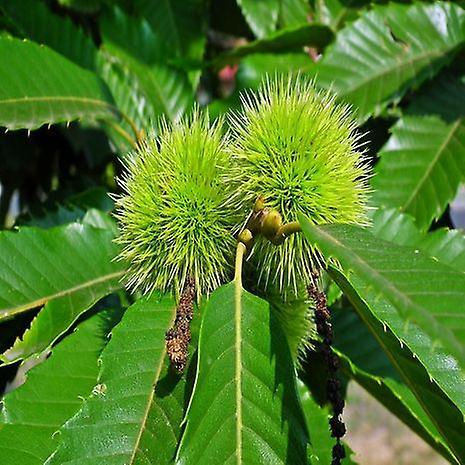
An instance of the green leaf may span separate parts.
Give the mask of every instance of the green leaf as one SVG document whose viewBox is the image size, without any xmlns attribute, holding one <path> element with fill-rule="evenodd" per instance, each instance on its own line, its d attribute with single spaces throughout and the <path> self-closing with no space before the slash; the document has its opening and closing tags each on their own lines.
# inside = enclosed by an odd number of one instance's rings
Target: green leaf
<svg viewBox="0 0 465 465">
<path fill-rule="evenodd" d="M 407 114 L 392 128 L 392 135 L 379 154 L 381 159 L 376 168 L 376 176 L 371 180 L 374 189 L 373 200 L 378 205 L 399 208 L 415 217 L 420 228 L 427 229 L 433 220 L 440 217 L 448 204 L 455 196 L 460 184 L 465 179 L 465 123 L 463 118 L 465 114 L 465 77 L 445 73 L 424 88 L 417 96 L 407 110 Z"/>
<path fill-rule="evenodd" d="M 379 154 L 381 159 L 376 168 L 372 183 L 374 189 L 373 200 L 375 204 L 387 207 L 397 207 L 402 211 L 414 216 L 419 227 L 426 230 L 433 220 L 440 217 L 448 204 L 455 196 L 459 186 L 465 175 L 465 124 L 461 119 L 449 124 L 434 116 L 403 116 L 392 129 L 392 136 Z"/>
<path fill-rule="evenodd" d="M 439 385 L 444 392 L 457 406 L 465 417 L 465 375 L 464 371 L 449 354 L 439 347 L 419 328 L 406 325 L 396 312 L 395 312 L 386 301 L 383 306 L 378 305 L 374 306 L 383 322 L 387 322 L 392 330 L 410 349 L 421 363 L 427 368 L 429 376 Z M 418 230 L 412 231 L 413 221 L 406 215 L 402 215 L 391 210 L 384 212 L 380 210 L 375 216 L 377 227 L 372 231 L 380 238 L 390 238 L 393 242 L 408 244 L 425 253 L 434 257 L 434 259 L 463 273 L 465 269 L 465 237 L 461 231 L 441 229 L 427 234 L 420 234 Z"/>
<path fill-rule="evenodd" d="M 347 308 L 332 308 L 332 317 L 336 347 L 341 363 L 343 372 L 349 377 L 355 380 L 375 398 L 435 449 L 451 462 L 456 462 L 444 442 L 440 434 L 427 415 L 409 387 L 404 383 L 388 357 L 395 360 L 396 365 L 401 367 L 407 376 L 407 382 L 415 381 L 415 385 L 423 383 L 423 390 L 431 384 L 427 373 L 414 358 L 407 346 L 401 347 L 401 341 L 395 338 L 394 334 L 384 329 L 383 324 L 379 321 L 366 309 L 358 306 L 359 316 L 354 310 Z M 443 394 L 431 386 L 429 397 L 436 398 L 435 405 L 444 405 Z M 447 416 L 447 420 L 456 419 L 456 415 Z M 443 412 L 449 412 L 450 407 Z M 370 331 L 374 333 L 376 337 L 372 335 Z"/>
<path fill-rule="evenodd" d="M 0 420 L 0 462 L 11 465 L 42 465 L 48 456 L 56 448 L 57 438 L 53 436 L 63 423 L 78 410 L 82 402 L 81 398 L 88 395 L 96 383 L 98 372 L 98 357 L 106 341 L 105 321 L 104 314 L 98 314 L 80 325 L 75 333 L 67 337 L 54 348 L 50 357 L 40 365 L 28 372 L 26 383 L 4 397 Z"/>
<path fill-rule="evenodd" d="M 137 0 L 136 8 L 141 17 L 145 18 L 157 33 L 163 56 L 163 60 L 180 67 L 197 67 L 202 61 L 205 52 L 208 11 L 208 3 L 204 0 L 163 0 L 155 2 L 151 0 Z M 195 69 L 187 74 L 193 90 L 197 88 L 201 72 Z"/>
<path fill-rule="evenodd" d="M 197 378 L 189 409 L 186 415 L 186 424 L 177 459 L 178 464 L 212 464 L 238 463 L 257 464 L 281 463 L 306 464 L 307 434 L 296 391 L 294 367 L 285 337 L 268 303 L 242 289 L 239 282 L 234 282 L 218 289 L 211 295 L 204 309 L 199 339 L 199 353 Z"/>
<path fill-rule="evenodd" d="M 451 230 L 444 228 L 433 231 L 426 234 L 422 233 L 416 226 L 412 217 L 408 215 L 400 213 L 396 210 L 392 209 L 378 209 L 372 216 L 373 224 L 371 231 L 374 235 L 384 240 L 401 245 L 408 245 L 416 247 L 446 265 L 452 267 L 461 272 L 465 272 L 465 236 L 461 230 Z"/>
<path fill-rule="evenodd" d="M 167 64 L 160 49 L 160 40 L 146 20 L 130 17 L 118 9 L 114 10 L 103 17 L 101 28 L 104 48 L 113 58 L 125 72 L 139 93 L 147 99 L 155 117 L 165 114 L 170 119 L 174 120 L 180 117 L 193 102 L 193 92 L 186 73 Z"/>
<path fill-rule="evenodd" d="M 300 25 L 307 23 L 310 16 L 310 7 L 309 3 L 305 0 L 280 0 L 280 4 L 279 23 L 280 27 L 286 27 Z"/>
<path fill-rule="evenodd" d="M 305 235 L 312 243 L 316 243 L 328 260 L 332 256 L 340 262 L 344 270 L 352 271 L 365 280 L 378 294 L 382 296 L 396 308 L 406 323 L 412 322 L 418 325 L 436 341 L 449 351 L 463 367 L 465 363 L 465 315 L 464 311 L 465 299 L 465 275 L 434 260 L 418 250 L 393 244 L 376 239 L 371 233 L 360 227 L 349 225 L 330 225 L 323 227 L 312 226 L 309 221 L 302 217 L 301 224 Z"/>
<path fill-rule="evenodd" d="M 203 58 L 206 40 L 206 32 L 207 3 L 203 0 L 162 0 L 155 2 L 148 0 L 137 0 L 137 10 L 140 16 L 146 19 L 154 31 L 156 31 L 164 48 L 164 56 L 171 57 L 175 56 L 184 57 L 194 61 L 199 61 Z"/>
<path fill-rule="evenodd" d="M 315 71 L 320 86 L 333 89 L 343 99 L 358 108 L 358 116 L 362 121 L 371 115 L 378 115 L 388 104 L 401 98 L 408 89 L 435 75 L 443 66 L 447 65 L 464 42 L 465 38 L 464 17 L 465 13 L 458 5 L 451 3 L 437 2 L 432 4 L 418 3 L 411 5 L 391 4 L 385 7 L 377 7 L 373 10 L 362 14 L 358 20 L 346 26 L 338 35 L 334 44 L 327 48 Z"/>
<path fill-rule="evenodd" d="M 414 245 L 422 239 L 424 235 L 419 230 L 412 216 L 401 213 L 396 209 L 379 208 L 371 212 L 370 217 L 372 224 L 370 231 L 377 237 L 386 241 L 393 242 L 399 245 Z"/>
<path fill-rule="evenodd" d="M 117 247 L 112 241 L 113 233 L 81 224 L 73 224 L 45 230 L 33 228 L 23 228 L 18 232 L 0 232 L 0 257 L 1 262 L 0 277 L 0 321 L 25 311 L 45 305 L 26 332 L 22 340 L 18 340 L 1 358 L 4 362 L 11 362 L 48 348 L 51 343 L 67 330 L 80 315 L 102 297 L 121 287 L 120 280 L 123 274 L 123 266 L 119 263 L 112 261 L 117 252 Z"/>
<path fill-rule="evenodd" d="M 426 256 L 417 249 L 402 247 L 376 239 L 368 232 L 354 226 L 330 226 L 321 228 L 313 227 L 303 218 L 302 225 L 307 237 L 318 245 L 326 257 L 332 256 L 340 262 L 346 277 L 334 269 L 329 272 L 343 290 L 366 323 L 363 315 L 372 310 L 378 320 L 378 329 L 373 332 L 379 342 L 388 326 L 397 339 L 400 348 L 408 345 L 409 350 L 400 351 L 390 359 L 402 375 L 459 461 L 465 453 L 462 437 L 465 429 L 463 418 L 465 403 L 465 372 L 458 362 L 463 348 L 463 314 L 461 293 L 465 290 L 463 283 L 464 275 Z M 388 354 L 396 344 L 390 341 L 391 349 L 384 347 Z M 353 273 L 347 278 L 349 271 Z"/>
<path fill-rule="evenodd" d="M 44 124 L 70 121 L 75 119 L 84 118 L 93 120 L 114 117 L 116 113 L 112 98 L 105 84 L 95 74 L 80 67 L 48 48 L 34 43 L 3 36 L 0 40 L 0 56 L 8 57 L 8 66 L 0 67 L 0 125 L 10 129 L 35 129 Z"/>
<path fill-rule="evenodd" d="M 123 465 L 153 463 L 168 464 L 174 455 L 177 441 L 177 425 L 170 422 L 180 420 L 178 398 L 168 396 L 180 378 L 163 372 L 166 351 L 165 344 L 165 333 L 172 324 L 175 314 L 175 304 L 170 297 L 157 298 L 153 296 L 138 301 L 126 311 L 120 323 L 115 327 L 110 341 L 102 353 L 98 387 L 89 399 L 85 401 L 80 411 L 64 425 L 61 431 L 61 444 L 45 463 L 48 465 L 111 463 Z M 157 394 L 163 396 L 161 405 Z"/>
<path fill-rule="evenodd" d="M 263 0 L 259 1 L 253 0 L 237 0 L 237 1 L 248 24 L 253 32 L 258 38 L 262 38 L 276 30 L 276 25 L 278 20 L 280 3 L 279 0 Z"/>
<path fill-rule="evenodd" d="M 119 153 L 124 154 L 133 149 L 133 142 L 131 139 L 135 129 L 141 134 L 149 134 L 155 121 L 157 113 L 147 98 L 137 79 L 131 73 L 128 69 L 109 59 L 107 60 L 101 60 L 99 64 L 99 75 L 104 80 L 111 92 L 120 111 L 127 116 L 127 120 L 120 121 L 120 127 L 124 130 L 126 134 L 122 134 L 116 131 L 110 126 L 106 128 Z"/>
<path fill-rule="evenodd" d="M 422 86 L 419 92 L 414 95 L 411 102 L 407 108 L 407 113 L 411 115 L 434 115 L 439 117 L 445 122 L 452 122 L 465 117 L 465 74 L 454 74 L 449 71 L 444 71 L 436 78 Z"/>
<path fill-rule="evenodd" d="M 418 242 L 418 247 L 426 251 L 432 256 L 436 258 L 443 263 L 458 270 L 458 271 L 465 272 L 465 236 L 461 230 L 454 230 L 440 229 L 426 235 L 422 240 Z"/>
<path fill-rule="evenodd" d="M 78 65 L 89 70 L 95 70 L 96 58 L 97 51 L 91 39 L 79 28 L 74 25 L 69 18 L 60 17 L 54 14 L 47 8 L 45 4 L 34 0 L 23 0 L 19 3 L 14 0 L 1 0 L 0 7 L 8 16 L 15 25 L 23 38 L 28 38 L 40 44 L 44 44 L 53 49 Z"/>
<path fill-rule="evenodd" d="M 389 302 L 378 295 L 355 275 L 349 280 L 336 270 L 332 270 L 331 274 L 349 299 L 359 315 L 376 338 L 405 382 L 435 426 L 457 463 L 462 463 L 465 453 L 465 449 L 462 438 L 465 433 L 465 424 L 463 420 L 463 408 L 465 379 L 464 374 L 455 361 L 446 351 L 434 344 L 421 327 L 411 324 L 407 326 L 393 306 Z M 404 400 L 412 407 L 412 403 L 404 391 Z M 429 429 L 433 437 L 435 432 L 422 420 L 423 425 Z M 436 448 L 441 452 L 439 443 Z M 413 429 L 419 433 L 418 428 Z"/>
<path fill-rule="evenodd" d="M 315 20 L 327 25 L 331 27 L 335 32 L 345 25 L 346 22 L 355 20 L 358 16 L 369 4 L 368 0 L 315 0 Z"/>
<path fill-rule="evenodd" d="M 330 29 L 326 26 L 315 23 L 302 25 L 280 30 L 270 35 L 263 39 L 257 40 L 222 54 L 215 58 L 214 65 L 220 67 L 237 61 L 241 58 L 254 53 L 272 53 L 291 52 L 305 46 L 312 46 L 322 48 L 332 41 L 333 35 Z"/>
</svg>

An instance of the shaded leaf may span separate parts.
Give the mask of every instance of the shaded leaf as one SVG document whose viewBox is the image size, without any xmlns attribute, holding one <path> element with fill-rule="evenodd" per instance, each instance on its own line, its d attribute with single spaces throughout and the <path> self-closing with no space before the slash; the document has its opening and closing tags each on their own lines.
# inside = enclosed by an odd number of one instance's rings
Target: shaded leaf
<svg viewBox="0 0 465 465">
<path fill-rule="evenodd" d="M 427 374 L 414 359 L 413 355 L 407 347 L 401 347 L 400 340 L 396 340 L 392 333 L 387 334 L 382 324 L 369 312 L 361 310 L 359 316 L 350 308 L 332 308 L 332 318 L 337 352 L 342 363 L 342 369 L 345 374 L 356 381 L 375 398 L 448 460 L 455 462 L 440 434 L 409 387 L 405 384 L 389 359 L 395 359 L 402 371 L 410 370 L 408 376 L 415 376 L 410 380 L 415 380 L 415 384 L 423 383 L 425 387 L 431 384 Z M 431 385 L 431 396 L 440 398 L 444 395 Z M 436 399 L 435 405 L 442 406 L 444 402 Z M 446 419 L 454 419 L 454 414 Z M 370 331 L 374 333 L 376 337 Z"/>
<path fill-rule="evenodd" d="M 373 197 L 375 203 L 389 207 L 396 207 L 415 217 L 420 228 L 427 229 L 433 220 L 440 217 L 448 204 L 455 196 L 460 184 L 465 178 L 465 124 L 463 118 L 465 114 L 465 81 L 463 76 L 455 76 L 445 73 L 429 84 L 419 93 L 407 110 L 407 114 L 392 128 L 392 135 L 379 154 L 381 159 L 376 168 L 376 176 L 371 180 L 375 191 Z"/>
<path fill-rule="evenodd" d="M 166 115 L 170 119 L 176 119 L 183 114 L 193 101 L 193 92 L 186 73 L 167 64 L 162 52 L 159 38 L 145 19 L 132 18 L 124 14 L 121 10 L 115 9 L 110 13 L 104 16 L 102 23 L 103 44 L 107 52 L 111 55 L 130 78 L 130 82 L 135 85 L 138 93 L 144 95 L 149 104 L 149 109 L 153 109 L 154 116 Z"/>
<path fill-rule="evenodd" d="M 72 205 L 63 205 L 59 204 L 53 209 L 43 211 L 37 214 L 29 214 L 25 217 L 17 219 L 16 224 L 21 227 L 22 225 L 38 227 L 42 229 L 47 229 L 78 221 L 85 215 L 85 211 Z"/>
<path fill-rule="evenodd" d="M 444 66 L 448 64 L 465 40 L 464 17 L 465 13 L 457 4 L 437 2 L 432 4 L 418 3 L 412 5 L 392 4 L 363 13 L 359 19 L 347 25 L 338 35 L 334 44 L 328 47 L 316 70 L 319 85 L 333 89 L 341 98 L 358 108 L 361 121 L 371 115 L 378 115 L 388 104 L 397 100 L 410 88 L 433 76 Z"/>
<path fill-rule="evenodd" d="M 376 168 L 376 174 L 371 181 L 374 189 L 373 200 L 377 205 L 397 208 L 415 217 L 418 225 L 422 229 L 427 229 L 433 220 L 441 216 L 449 202 L 455 197 L 460 183 L 465 178 L 465 125 L 461 119 L 451 123 L 446 123 L 436 116 L 405 116 L 392 128 L 392 136 L 379 154 L 381 159 Z"/>
<path fill-rule="evenodd" d="M 13 347 L 1 357 L 3 361 L 10 362 L 46 349 L 53 341 L 67 330 L 80 315 L 102 297 L 121 287 L 120 280 L 123 274 L 123 267 L 121 263 L 112 261 L 117 252 L 117 247 L 112 241 L 114 235 L 109 231 L 98 229 L 82 224 L 71 225 L 44 230 L 33 228 L 23 228 L 18 232 L 0 232 L 0 255 L 2 263 L 0 274 L 0 319 L 5 319 L 30 309 L 45 305 L 26 332 L 22 340 L 17 340 Z"/>
<path fill-rule="evenodd" d="M 445 122 L 451 123 L 465 116 L 465 75 L 461 74 L 455 74 L 449 71 L 444 71 L 436 78 L 422 86 L 420 90 L 415 94 L 406 110 L 409 115 L 432 115 L 440 117 Z"/>
<path fill-rule="evenodd" d="M 120 126 L 125 132 L 124 134 L 111 126 L 107 126 L 107 132 L 115 145 L 119 153 L 124 154 L 133 149 L 133 135 L 135 131 L 142 137 L 150 132 L 153 125 L 156 119 L 156 112 L 139 83 L 134 77 L 129 70 L 114 62 L 110 59 L 106 60 L 102 59 L 99 64 L 99 74 L 105 82 L 110 90 L 120 111 L 128 117 L 120 122 Z"/>
<path fill-rule="evenodd" d="M 193 61 L 199 61 L 203 58 L 206 40 L 206 31 L 207 3 L 203 0 L 165 0 L 154 2 L 150 0 L 137 0 L 137 9 L 140 15 L 148 21 L 154 31 L 156 31 L 164 48 L 164 56 L 171 58 L 175 56 L 183 57 Z"/>
<path fill-rule="evenodd" d="M 291 52 L 305 46 L 312 46 L 322 48 L 328 44 L 332 39 L 333 35 L 330 29 L 326 26 L 315 23 L 302 25 L 280 30 L 262 39 L 244 45 L 222 54 L 215 58 L 214 63 L 217 66 L 221 66 L 238 61 L 241 58 L 254 53 L 272 53 Z"/>
<path fill-rule="evenodd" d="M 72 9 L 85 13 L 94 13 L 100 9 L 105 0 L 58 0 L 59 4 Z"/>
<path fill-rule="evenodd" d="M 164 403 L 158 404 L 157 392 L 159 392 L 165 357 L 165 333 L 171 325 L 175 315 L 175 304 L 169 297 L 158 298 L 151 297 L 139 300 L 127 310 L 121 321 L 113 331 L 112 337 L 101 356 L 101 369 L 98 379 L 98 390 L 94 389 L 93 396 L 85 401 L 80 411 L 64 425 L 61 431 L 61 442 L 57 450 L 47 460 L 47 465 L 77 463 L 81 464 L 106 463 L 119 464 L 168 463 L 174 455 L 177 441 L 176 433 L 177 425 L 172 425 L 171 421 L 180 421 L 171 416 L 169 404 L 174 402 L 174 411 L 178 410 L 178 399 L 169 395 L 179 379 L 171 374 L 163 373 L 165 385 Z"/>
<path fill-rule="evenodd" d="M 20 2 L 13 0 L 1 0 L 0 7 L 11 19 L 21 34 L 23 38 L 28 38 L 40 44 L 44 44 L 53 49 L 78 65 L 91 70 L 95 70 L 97 51 L 90 37 L 85 34 L 83 30 L 74 25 L 69 18 L 60 17 L 52 13 L 45 4 L 34 0 L 23 0 Z"/>
<path fill-rule="evenodd" d="M 279 0 L 265 0 L 261 1 L 249 0 L 237 0 L 237 1 L 248 24 L 255 35 L 259 38 L 261 38 L 275 31 L 279 13 Z"/>
<path fill-rule="evenodd" d="M 0 72 L 0 124 L 9 129 L 33 129 L 47 123 L 57 123 L 83 118 L 89 119 L 112 118 L 116 113 L 112 97 L 104 83 L 95 74 L 80 67 L 48 48 L 34 43 L 3 36 L 0 40 L 0 56 L 8 56 L 8 66 L 1 67 Z"/>
<path fill-rule="evenodd" d="M 307 433 L 297 397 L 293 362 L 283 333 L 268 303 L 242 289 L 237 281 L 218 289 L 211 295 L 204 310 L 199 339 L 199 355 L 197 379 L 186 419 L 186 424 L 177 459 L 178 464 L 220 464 L 241 462 L 249 464 L 290 463 L 295 464 L 306 463 Z"/>
<path fill-rule="evenodd" d="M 82 402 L 82 396 L 87 396 L 95 385 L 98 373 L 98 357 L 106 341 L 105 314 L 99 314 L 82 323 L 74 333 L 66 338 L 54 348 L 52 354 L 45 362 L 28 372 L 26 383 L 4 397 L 0 420 L 0 462 L 11 465 L 42 465 L 48 456 L 56 448 L 58 438 L 53 436 L 63 423 L 78 410 Z"/>
</svg>

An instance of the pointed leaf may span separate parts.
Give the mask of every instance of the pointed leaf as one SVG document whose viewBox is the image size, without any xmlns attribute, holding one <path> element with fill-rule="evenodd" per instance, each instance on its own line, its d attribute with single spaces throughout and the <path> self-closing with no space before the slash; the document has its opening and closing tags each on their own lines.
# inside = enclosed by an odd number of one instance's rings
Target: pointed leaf
<svg viewBox="0 0 465 465">
<path fill-rule="evenodd" d="M 395 363 L 405 371 L 410 370 L 408 377 L 415 375 L 415 384 L 423 383 L 425 387 L 431 385 L 428 375 L 416 361 L 407 346 L 401 347 L 401 342 L 392 335 L 386 333 L 382 324 L 378 321 L 368 312 L 362 312 L 362 318 L 349 308 L 332 308 L 332 317 L 336 347 L 345 374 L 356 381 L 375 398 L 448 460 L 454 464 L 455 460 L 438 431 L 409 387 L 405 384 L 389 359 L 395 358 Z M 431 397 L 440 399 L 445 396 L 431 386 Z M 443 406 L 444 402 L 436 399 L 435 404 Z M 448 420 L 455 417 L 451 415 Z M 386 350 L 385 354 L 382 349 Z"/>
<path fill-rule="evenodd" d="M 376 174 L 371 181 L 374 189 L 373 199 L 376 204 L 388 207 L 395 207 L 415 217 L 418 226 L 422 229 L 428 229 L 432 221 L 440 217 L 448 204 L 455 196 L 461 181 L 465 178 L 465 123 L 460 119 L 448 124 L 436 116 L 405 116 L 392 128 L 392 135 L 379 154 L 381 158 L 376 168 Z"/>
<path fill-rule="evenodd" d="M 333 269 L 329 272 L 349 298 L 367 325 L 370 310 L 378 320 L 377 329 L 372 331 L 379 342 L 389 336 L 393 342 L 380 344 L 388 354 L 394 353 L 391 359 L 459 461 L 463 458 L 465 452 L 461 438 L 465 431 L 463 420 L 465 402 L 465 372 L 453 356 L 460 352 L 463 339 L 451 344 L 447 337 L 452 332 L 455 338 L 463 329 L 459 295 L 465 288 L 459 281 L 463 280 L 463 274 L 425 256 L 417 249 L 410 249 L 374 239 L 368 232 L 355 227 L 341 226 L 320 227 L 316 233 L 306 220 L 302 220 L 303 229 L 311 240 L 316 242 L 326 256 L 333 256 L 341 263 L 345 276 Z M 396 337 L 399 348 L 397 354 L 392 351 L 396 346 Z M 429 318 L 436 320 L 434 325 L 429 325 Z M 413 324 L 418 319 L 421 325 Z M 418 311 L 423 315 L 416 318 Z M 456 296 L 458 304 L 453 304 Z M 347 278 L 349 271 L 354 273 Z"/>
<path fill-rule="evenodd" d="M 45 362 L 28 372 L 26 383 L 4 397 L 0 420 L 0 462 L 11 465 L 42 465 L 48 456 L 57 446 L 57 437 L 52 437 L 63 423 L 78 410 L 82 402 L 82 397 L 88 395 L 96 383 L 98 372 L 98 357 L 106 341 L 105 320 L 102 313 L 82 323 L 74 333 L 66 338 L 54 348 L 52 354 Z"/>
<path fill-rule="evenodd" d="M 376 239 L 371 233 L 362 228 L 349 225 L 330 225 L 322 227 L 312 226 L 308 220 L 301 218 L 301 224 L 305 235 L 312 243 L 316 243 L 327 258 L 334 257 L 339 261 L 346 272 L 353 271 L 378 293 L 395 307 L 405 322 L 412 322 L 418 325 L 452 355 L 465 367 L 465 275 L 428 257 L 417 249 L 399 246 Z"/>
<path fill-rule="evenodd" d="M 80 67 L 45 46 L 40 46 L 34 43 L 3 36 L 0 40 L 0 56 L 8 58 L 8 66 L 0 67 L 0 125 L 10 129 L 34 129 L 48 123 L 65 122 L 81 118 L 92 119 L 115 118 L 116 112 L 110 92 L 104 83 L 95 74 Z"/>
<path fill-rule="evenodd" d="M 427 229 L 433 220 L 439 218 L 448 204 L 456 195 L 459 185 L 465 178 L 465 77 L 446 72 L 421 89 L 407 109 L 407 114 L 392 128 L 392 135 L 379 154 L 381 159 L 376 168 L 377 174 L 371 182 L 375 190 L 373 197 L 375 204 L 390 207 L 396 207 L 415 217 L 420 228 Z"/>
<path fill-rule="evenodd" d="M 242 289 L 239 283 L 234 282 L 218 289 L 211 295 L 204 310 L 199 339 L 199 357 L 197 378 L 192 399 L 186 418 L 186 425 L 179 450 L 177 464 L 224 464 L 228 463 L 261 464 L 306 464 L 306 450 L 307 434 L 296 391 L 294 367 L 285 337 L 268 303 Z"/>
<path fill-rule="evenodd" d="M 89 308 L 102 297 L 121 287 L 120 280 L 124 272 L 121 263 L 112 261 L 118 250 L 113 241 L 113 233 L 82 224 L 75 224 L 44 230 L 33 228 L 23 228 L 18 232 L 0 232 L 0 257 L 1 262 L 0 275 L 0 320 L 45 304 L 45 306 L 35 319 L 22 340 L 18 340 L 13 347 L 2 356 L 3 361 L 10 362 L 45 349 L 71 326 L 81 313 Z"/>
<path fill-rule="evenodd" d="M 127 310 L 121 321 L 115 328 L 111 339 L 101 355 L 101 369 L 98 382 L 98 387 L 76 415 L 65 424 L 61 430 L 61 442 L 57 450 L 52 454 L 45 464 L 122 464 L 167 463 L 174 456 L 177 439 L 170 424 L 170 418 L 165 416 L 166 402 L 163 407 L 158 406 L 155 387 L 161 379 L 165 356 L 165 333 L 171 325 L 175 315 L 175 304 L 169 297 L 157 298 L 153 296 L 138 301 Z M 168 380 L 168 392 L 163 393 L 167 396 L 175 384 L 172 380 Z M 176 404 L 176 399 L 167 400 Z"/>
<path fill-rule="evenodd" d="M 442 437 L 457 463 L 462 463 L 465 456 L 465 446 L 463 442 L 465 431 L 465 424 L 463 420 L 463 408 L 465 379 L 463 371 L 459 368 L 455 360 L 440 347 L 434 346 L 432 341 L 421 328 L 413 324 L 406 325 L 394 307 L 386 300 L 378 295 L 355 275 L 349 280 L 336 270 L 332 270 L 331 274 L 343 291 L 391 360 Z"/>
<path fill-rule="evenodd" d="M 279 0 L 266 0 L 262 1 L 250 0 L 237 0 L 237 1 L 248 24 L 255 35 L 259 38 L 261 38 L 275 31 L 279 13 Z"/>
<path fill-rule="evenodd" d="M 85 34 L 83 30 L 74 25 L 69 18 L 57 16 L 50 11 L 45 4 L 34 0 L 23 0 L 19 3 L 14 0 L 0 0 L 0 7 L 12 21 L 23 38 L 28 38 L 38 43 L 46 45 L 75 63 L 76 64 L 90 70 L 95 70 L 97 50 L 90 37 Z"/>
<path fill-rule="evenodd" d="M 371 11 L 363 13 L 359 19 L 347 25 L 338 35 L 333 45 L 327 48 L 315 71 L 320 86 L 331 88 L 343 99 L 358 108 L 361 121 L 371 115 L 378 115 L 387 105 L 403 96 L 407 89 L 432 77 L 444 66 L 448 64 L 465 40 L 464 18 L 465 12 L 456 4 L 441 2 L 431 4 L 415 3 L 411 5 L 391 4 L 385 7 L 377 7 Z"/>
</svg>

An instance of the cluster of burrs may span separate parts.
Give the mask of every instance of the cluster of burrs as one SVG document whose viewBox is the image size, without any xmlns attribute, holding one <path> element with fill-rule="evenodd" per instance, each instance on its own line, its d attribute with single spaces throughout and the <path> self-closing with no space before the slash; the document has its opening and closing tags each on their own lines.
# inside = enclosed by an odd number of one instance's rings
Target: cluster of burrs
<svg viewBox="0 0 465 465">
<path fill-rule="evenodd" d="M 174 123 L 161 121 L 155 135 L 142 142 L 126 160 L 126 171 L 118 181 L 124 193 L 116 198 L 116 215 L 121 229 L 117 242 L 122 246 L 119 258 L 127 263 L 126 284 L 130 290 L 171 292 L 180 296 L 175 323 L 166 335 L 167 350 L 173 366 L 179 373 L 185 369 L 191 335 L 189 326 L 195 302 L 232 278 L 236 240 L 244 244 L 250 260 L 248 282 L 254 282 L 254 289 L 266 296 L 277 295 L 287 337 L 290 341 L 306 337 L 301 328 L 308 329 L 308 304 L 300 298 L 307 285 L 310 298 L 315 304 L 314 316 L 317 329 L 323 341 L 322 348 L 328 367 L 328 395 L 334 414 L 330 421 L 331 431 L 337 442 L 333 449 L 333 465 L 339 464 L 344 452 L 340 439 L 346 430 L 340 416 L 344 405 L 336 375 L 337 359 L 331 348 L 332 332 L 325 296 L 317 287 L 314 273 L 324 265 L 319 252 L 299 233 L 298 216 L 303 215 L 314 224 L 337 223 L 366 224 L 369 168 L 360 149 L 356 123 L 348 107 L 337 103 L 329 92 L 316 90 L 315 82 L 300 75 L 266 79 L 258 91 L 243 93 L 241 111 L 228 115 L 229 129 L 225 129 L 225 121 L 221 118 L 212 123 L 207 113 L 196 107 L 190 115 Z M 297 353 L 297 345 L 290 343 Z"/>
<path fill-rule="evenodd" d="M 122 246 L 120 258 L 128 264 L 126 282 L 130 289 L 145 292 L 174 290 L 179 296 L 190 278 L 194 280 L 197 297 L 208 294 L 232 277 L 234 265 L 235 235 L 252 207 L 254 211 L 240 237 L 244 242 L 260 228 L 260 238 L 256 239 L 251 259 L 257 274 L 253 278 L 261 290 L 276 289 L 284 295 L 297 295 L 300 288 L 311 280 L 311 272 L 321 266 L 319 254 L 300 234 L 295 233 L 299 213 L 315 224 L 334 223 L 366 224 L 367 178 L 369 169 L 359 148 L 356 124 L 347 106 L 337 104 L 330 92 L 317 90 L 314 82 L 302 76 L 266 79 L 258 92 L 247 92 L 242 95 L 242 110 L 228 115 L 229 130 L 222 118 L 211 123 L 207 113 L 197 108 L 188 116 L 174 123 L 162 121 L 155 135 L 142 142 L 126 160 L 126 171 L 118 181 L 124 193 L 116 199 L 116 214 L 120 227 L 120 235 L 117 240 Z"/>
</svg>

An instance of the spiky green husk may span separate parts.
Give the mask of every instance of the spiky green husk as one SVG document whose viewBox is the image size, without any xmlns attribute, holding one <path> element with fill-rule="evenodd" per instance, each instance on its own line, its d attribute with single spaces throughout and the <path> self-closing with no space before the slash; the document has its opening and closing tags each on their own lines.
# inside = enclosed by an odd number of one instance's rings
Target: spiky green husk
<svg viewBox="0 0 465 465">
<path fill-rule="evenodd" d="M 241 219 L 240 203 L 235 197 L 230 178 L 230 155 L 225 148 L 226 140 L 222 133 L 222 121 L 210 125 L 208 116 L 195 110 L 190 117 L 172 125 L 162 121 L 158 138 L 148 138 L 132 155 L 126 165 L 126 172 L 119 182 L 124 194 L 117 199 L 117 216 L 120 226 L 120 235 L 117 240 L 123 247 L 119 257 L 128 263 L 127 285 L 131 290 L 139 289 L 144 292 L 172 290 L 181 291 L 188 276 L 194 277 L 198 295 L 208 293 L 225 281 L 231 274 L 235 244 L 232 232 L 235 226 Z"/>
<path fill-rule="evenodd" d="M 310 302 L 305 294 L 305 290 L 299 289 L 298 296 L 291 299 L 285 300 L 282 295 L 275 293 L 268 293 L 267 298 L 271 305 L 272 309 L 276 314 L 280 322 L 287 339 L 290 350 L 294 360 L 298 363 L 304 358 L 309 349 L 313 348 L 312 341 L 316 340 L 317 333 L 315 324 L 313 320 L 314 312 L 314 304 Z"/>
<path fill-rule="evenodd" d="M 336 104 L 333 96 L 326 92 L 317 91 L 313 82 L 301 76 L 294 78 L 290 76 L 268 79 L 257 93 L 249 92 L 242 95 L 243 111 L 232 115 L 231 122 L 234 139 L 233 153 L 236 160 L 236 178 L 242 197 L 251 205 L 260 194 L 265 198 L 267 206 L 279 210 L 285 223 L 297 221 L 299 212 L 308 217 L 314 224 L 335 223 L 366 224 L 366 209 L 368 168 L 359 147 L 356 125 L 347 106 Z M 260 281 L 267 287 L 271 284 L 286 293 L 290 290 L 296 295 L 300 282 L 310 282 L 312 270 L 319 267 L 319 255 L 305 240 L 300 233 L 290 236 L 281 246 L 274 246 L 264 239 L 257 241 L 254 250 Z"/>
</svg>

